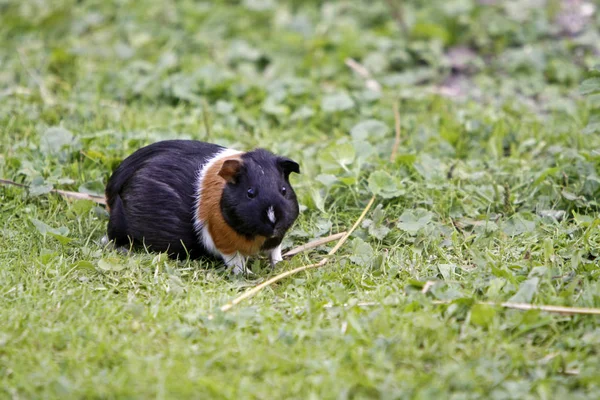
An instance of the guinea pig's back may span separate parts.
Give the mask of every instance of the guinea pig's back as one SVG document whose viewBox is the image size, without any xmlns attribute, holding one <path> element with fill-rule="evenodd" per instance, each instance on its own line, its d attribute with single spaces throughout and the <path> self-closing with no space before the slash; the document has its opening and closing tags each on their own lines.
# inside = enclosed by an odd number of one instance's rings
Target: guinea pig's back
<svg viewBox="0 0 600 400">
<path fill-rule="evenodd" d="M 203 254 L 204 250 L 198 243 L 193 224 L 197 174 L 202 165 L 220 151 L 222 147 L 202 142 L 178 140 L 159 142 L 140 149 L 124 160 L 111 177 L 107 185 L 106 195 L 111 217 L 109 223 L 109 239 L 114 240 L 117 245 L 126 245 L 130 237 L 138 244 L 143 244 L 154 251 L 167 251 L 171 254 L 184 257 L 188 254 L 194 258 Z"/>
<path fill-rule="evenodd" d="M 107 184 L 105 192 L 108 206 L 110 207 L 112 198 L 115 194 L 119 193 L 123 187 L 137 172 L 149 164 L 164 162 L 171 164 L 173 160 L 196 162 L 201 165 L 224 148 L 214 144 L 190 140 L 165 140 L 148 145 L 139 149 L 123 160 L 111 176 Z"/>
</svg>

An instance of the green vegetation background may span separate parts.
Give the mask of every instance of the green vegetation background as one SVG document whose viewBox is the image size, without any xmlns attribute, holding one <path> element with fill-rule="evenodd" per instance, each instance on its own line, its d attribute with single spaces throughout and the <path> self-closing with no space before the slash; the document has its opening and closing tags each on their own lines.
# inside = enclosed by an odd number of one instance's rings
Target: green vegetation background
<svg viewBox="0 0 600 400">
<path fill-rule="evenodd" d="M 0 187 L 0 398 L 495 398 L 600 398 L 599 318 L 510 310 L 474 303 L 507 301 L 600 308 L 598 207 L 600 150 L 600 80 L 597 65 L 600 52 L 600 14 L 594 2 L 578 0 L 310 1 L 150 1 L 0 0 L 0 177 L 32 185 L 29 189 Z M 287 248 L 349 228 L 374 193 L 377 206 L 328 267 L 290 277 L 223 315 L 217 307 L 275 272 L 316 261 L 329 247 L 298 256 L 272 273 L 263 259 L 252 261 L 257 278 L 231 278 L 218 264 L 168 261 L 161 255 L 139 253 L 128 258 L 101 248 L 98 242 L 105 230 L 106 211 L 87 201 L 70 202 L 48 193 L 53 188 L 99 194 L 117 163 L 140 146 L 165 138 L 196 138 L 245 149 L 261 146 L 301 161 L 303 175 L 293 177 L 303 214 L 285 242 Z M 402 137 L 397 160 L 388 163 L 394 136 L 393 101 L 400 102 Z M 345 64 L 350 57 L 366 68 L 381 86 L 381 92 Z"/>
</svg>

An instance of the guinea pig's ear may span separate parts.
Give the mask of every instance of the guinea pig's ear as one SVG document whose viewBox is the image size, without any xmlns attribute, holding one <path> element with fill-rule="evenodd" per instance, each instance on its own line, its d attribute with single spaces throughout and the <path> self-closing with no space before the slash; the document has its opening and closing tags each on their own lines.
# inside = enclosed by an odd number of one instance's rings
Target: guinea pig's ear
<svg viewBox="0 0 600 400">
<path fill-rule="evenodd" d="M 283 157 L 279 157 L 278 159 L 278 163 L 287 178 L 289 176 L 291 172 L 300 173 L 300 168 L 298 163 L 288 158 Z"/>
<path fill-rule="evenodd" d="M 220 176 L 230 183 L 235 183 L 236 178 L 241 169 L 242 165 L 241 160 L 237 159 L 229 159 L 224 161 L 222 166 L 218 174 Z"/>
</svg>

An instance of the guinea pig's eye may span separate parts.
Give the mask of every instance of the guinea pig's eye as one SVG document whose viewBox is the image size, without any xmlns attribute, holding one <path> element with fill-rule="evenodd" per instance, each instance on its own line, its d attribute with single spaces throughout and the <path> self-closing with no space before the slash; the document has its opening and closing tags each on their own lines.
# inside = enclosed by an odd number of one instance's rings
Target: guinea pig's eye
<svg viewBox="0 0 600 400">
<path fill-rule="evenodd" d="M 281 194 L 285 196 L 287 191 L 286 187 L 284 185 L 281 189 Z"/>
<path fill-rule="evenodd" d="M 252 199 L 253 198 L 256 196 L 256 192 L 254 188 L 250 188 L 247 190 L 247 194 L 248 198 Z"/>
</svg>

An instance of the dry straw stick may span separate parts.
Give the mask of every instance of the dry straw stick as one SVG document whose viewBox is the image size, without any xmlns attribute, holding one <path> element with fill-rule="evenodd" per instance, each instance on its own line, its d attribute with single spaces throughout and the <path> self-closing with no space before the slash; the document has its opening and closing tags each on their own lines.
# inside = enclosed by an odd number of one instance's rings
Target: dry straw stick
<svg viewBox="0 0 600 400">
<path fill-rule="evenodd" d="M 537 305 L 525 303 L 518 303 L 504 302 L 500 303 L 488 302 L 478 302 L 475 304 L 482 304 L 492 306 L 499 306 L 505 308 L 521 310 L 537 310 L 551 313 L 555 313 L 567 315 L 600 315 L 600 309 L 596 308 L 568 307 L 564 306 L 542 305 Z"/>
<path fill-rule="evenodd" d="M 66 198 L 85 200 L 89 200 L 99 204 L 105 205 L 106 203 L 104 196 L 97 196 L 84 193 L 68 191 L 57 189 L 52 189 L 51 192 L 58 194 Z M 0 184 L 9 185 L 25 188 L 29 188 L 28 185 L 18 183 L 10 180 L 4 179 L 0 179 Z"/>
<path fill-rule="evenodd" d="M 351 58 L 346 58 L 345 63 L 347 66 L 358 74 L 365 80 L 365 84 L 367 88 L 376 92 L 381 92 L 381 85 L 376 80 L 372 78 L 371 74 L 368 69 L 359 63 L 355 60 Z"/>
<path fill-rule="evenodd" d="M 344 236 L 347 232 L 346 231 L 335 234 L 322 238 L 317 239 L 295 248 L 283 254 L 283 257 L 290 257 L 295 255 L 301 252 L 308 250 L 339 239 Z"/>
<path fill-rule="evenodd" d="M 600 315 L 600 308 L 571 307 L 565 306 L 539 305 L 524 303 L 519 303 L 503 302 L 499 303 L 491 302 L 475 302 L 474 304 L 486 305 L 495 307 L 499 307 L 526 311 L 531 310 L 535 310 L 549 313 L 553 313 L 565 315 Z M 355 304 L 354 306 L 363 307 L 379 306 L 383 304 L 379 302 L 360 302 Z M 448 305 L 452 304 L 452 301 L 433 300 L 432 303 L 438 305 Z M 328 304 L 323 307 L 326 308 L 334 308 L 333 304 Z M 346 303 L 342 307 L 347 307 L 350 305 Z M 396 304 L 388 304 L 390 307 Z"/>
<path fill-rule="evenodd" d="M 260 292 L 264 288 L 287 277 L 306 270 L 318 268 L 324 266 L 331 258 L 343 245 L 362 221 L 375 201 L 376 197 L 372 197 L 363 211 L 350 230 L 344 234 L 335 246 L 331 250 L 326 257 L 317 263 L 311 264 L 293 269 L 277 275 L 266 281 L 248 290 L 228 303 L 221 307 L 221 311 L 225 312 L 231 309 L 236 305 Z M 395 141 L 392 152 L 390 156 L 390 163 L 395 159 L 401 136 L 400 123 L 398 107 L 398 103 L 394 102 L 395 130 Z"/>
</svg>

